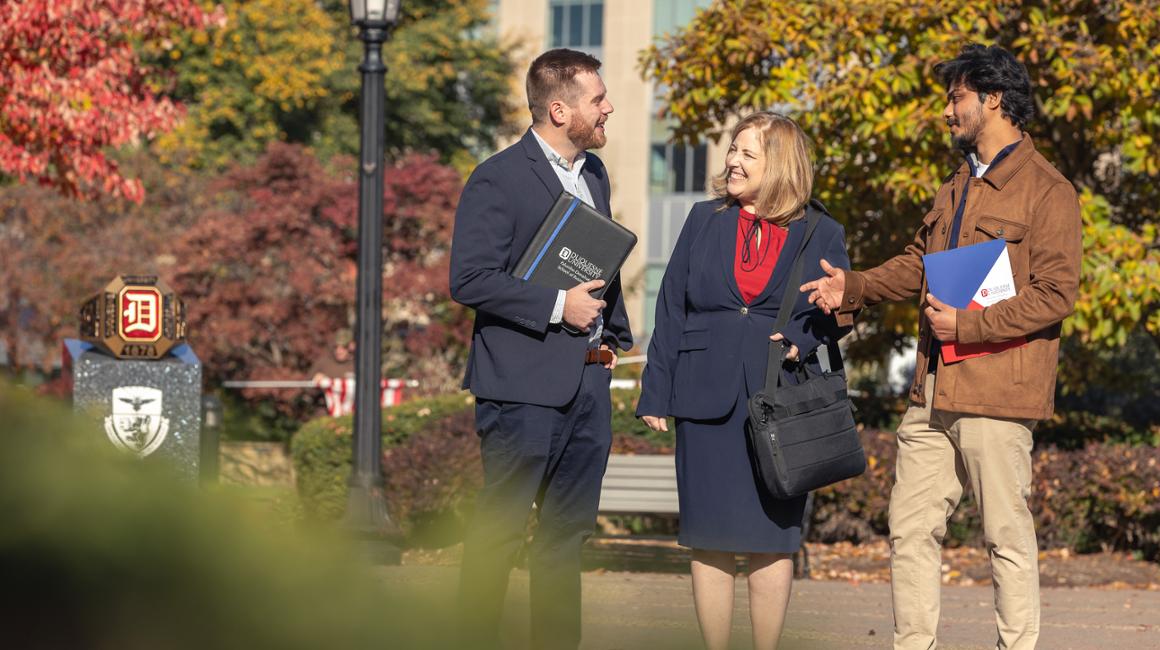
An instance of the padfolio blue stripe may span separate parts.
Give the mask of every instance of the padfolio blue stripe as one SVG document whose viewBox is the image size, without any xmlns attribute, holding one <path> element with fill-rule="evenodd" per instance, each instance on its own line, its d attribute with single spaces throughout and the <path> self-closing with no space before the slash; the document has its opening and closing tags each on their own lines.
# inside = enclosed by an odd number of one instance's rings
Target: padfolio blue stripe
<svg viewBox="0 0 1160 650">
<path fill-rule="evenodd" d="M 524 280 L 528 280 L 559 233 L 579 203 L 579 198 L 574 198 L 564 215 L 539 253 L 536 258 L 522 278 Z"/>
</svg>

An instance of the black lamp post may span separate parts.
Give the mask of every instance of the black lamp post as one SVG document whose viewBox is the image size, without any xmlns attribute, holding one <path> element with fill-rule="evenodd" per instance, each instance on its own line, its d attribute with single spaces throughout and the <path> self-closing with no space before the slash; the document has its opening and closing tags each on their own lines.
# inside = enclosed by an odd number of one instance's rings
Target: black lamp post
<svg viewBox="0 0 1160 650">
<path fill-rule="evenodd" d="M 359 537 L 372 543 L 377 560 L 392 563 L 399 562 L 399 551 L 389 541 L 398 530 L 390 517 L 384 493 L 381 466 L 381 418 L 382 250 L 384 128 L 384 77 L 386 69 L 380 52 L 398 18 L 400 0 L 350 0 L 351 17 L 364 44 L 364 58 L 359 68 L 362 74 L 360 117 L 361 130 L 359 184 L 359 237 L 357 289 L 357 343 L 355 365 L 356 383 L 352 470 L 345 523 Z"/>
</svg>

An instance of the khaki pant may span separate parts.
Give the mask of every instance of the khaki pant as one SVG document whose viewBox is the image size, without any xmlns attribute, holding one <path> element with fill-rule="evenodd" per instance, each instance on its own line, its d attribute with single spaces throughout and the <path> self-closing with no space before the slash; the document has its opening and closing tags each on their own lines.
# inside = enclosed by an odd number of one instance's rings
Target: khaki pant
<svg viewBox="0 0 1160 650">
<path fill-rule="evenodd" d="M 1040 614 L 1037 540 L 1027 501 L 1030 494 L 1033 421 L 999 419 L 932 410 L 935 375 L 929 375 L 926 384 L 926 407 L 910 405 L 899 428 L 896 476 L 889 507 L 893 609 L 895 621 L 894 646 L 898 650 L 935 649 L 940 606 L 941 548 L 949 519 L 960 500 L 969 481 L 982 516 L 986 547 L 991 561 L 999 649 L 1024 650 L 1034 648 L 1039 634 Z"/>
</svg>

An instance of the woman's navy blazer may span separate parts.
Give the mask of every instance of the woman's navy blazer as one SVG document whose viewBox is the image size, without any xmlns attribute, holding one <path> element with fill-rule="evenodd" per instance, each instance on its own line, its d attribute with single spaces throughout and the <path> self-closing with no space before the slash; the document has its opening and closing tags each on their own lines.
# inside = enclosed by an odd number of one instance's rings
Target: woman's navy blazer
<svg viewBox="0 0 1160 650">
<path fill-rule="evenodd" d="M 833 344 L 849 330 L 837 327 L 833 318 L 810 304 L 798 286 L 785 286 L 806 227 L 806 219 L 792 221 L 780 256 L 765 289 L 747 306 L 742 299 L 734 274 L 739 208 L 735 204 L 719 212 L 723 199 L 695 203 L 685 222 L 664 275 L 656 306 L 655 324 L 648 350 L 637 415 L 670 416 L 691 419 L 712 419 L 730 414 L 743 388 L 750 396 L 764 385 L 769 342 L 785 290 L 799 294 L 790 321 L 783 334 L 797 346 L 808 363 L 817 365 L 817 358 L 808 356 L 822 343 Z M 802 283 L 822 277 L 820 261 L 824 257 L 831 265 L 849 270 L 843 227 L 825 214 L 802 253 L 804 260 Z"/>
</svg>

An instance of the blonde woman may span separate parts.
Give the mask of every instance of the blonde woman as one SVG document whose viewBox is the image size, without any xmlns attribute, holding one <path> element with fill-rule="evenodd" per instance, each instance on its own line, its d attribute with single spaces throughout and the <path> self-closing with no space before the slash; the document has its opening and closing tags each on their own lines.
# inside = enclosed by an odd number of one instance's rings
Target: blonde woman
<svg viewBox="0 0 1160 650">
<path fill-rule="evenodd" d="M 747 555 L 750 608 L 755 649 L 775 648 L 782 628 L 792 580 L 791 554 L 800 547 L 804 499 L 774 500 L 760 489 L 749 458 L 744 430 L 748 397 L 763 387 L 769 340 L 782 341 L 792 362 L 818 366 L 816 351 L 820 343 L 833 344 L 844 332 L 800 293 L 789 325 L 781 332 L 772 332 L 785 291 L 798 292 L 798 286 L 786 287 L 794 256 L 805 234 L 805 212 L 813 186 L 812 152 L 804 133 L 791 119 L 768 111 L 745 116 L 734 129 L 724 171 L 713 180 L 713 200 L 696 204 L 689 213 L 662 281 L 637 415 L 653 430 L 667 431 L 666 415 L 676 419 L 676 457 L 680 511 L 679 543 L 692 549 L 692 572 L 695 607 L 705 645 L 712 650 L 727 648 L 731 631 L 736 555 Z M 821 276 L 821 259 L 837 267 L 849 268 L 842 227 L 827 214 L 804 247 L 804 282 Z M 783 372 L 792 383 L 792 367 Z"/>
</svg>

